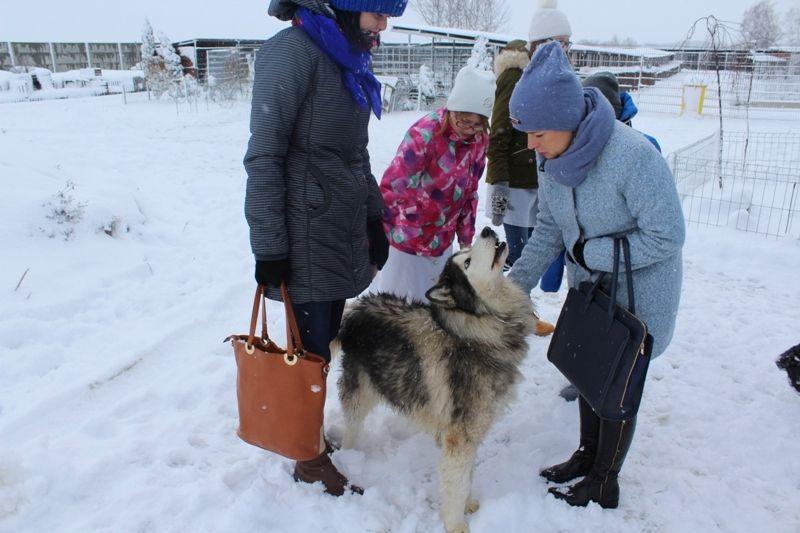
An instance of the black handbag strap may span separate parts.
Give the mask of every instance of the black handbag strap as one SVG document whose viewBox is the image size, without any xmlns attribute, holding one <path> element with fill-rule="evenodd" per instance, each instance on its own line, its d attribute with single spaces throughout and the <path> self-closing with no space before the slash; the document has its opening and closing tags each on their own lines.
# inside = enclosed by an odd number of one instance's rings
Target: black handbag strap
<svg viewBox="0 0 800 533">
<path fill-rule="evenodd" d="M 630 253 L 630 246 L 627 237 L 622 237 L 615 237 L 613 241 L 613 269 L 611 275 L 611 279 L 610 298 L 608 311 L 609 319 L 613 318 L 617 292 L 620 263 L 620 250 L 621 248 L 625 263 L 625 270 L 628 299 L 628 310 L 635 315 L 635 302 L 633 288 L 633 283 Z M 601 272 L 593 284 L 587 295 L 586 302 L 587 306 L 592 299 L 595 292 L 599 287 L 605 277 L 609 273 Z"/>
<path fill-rule="evenodd" d="M 630 254 L 630 245 L 628 240 L 626 237 L 622 237 L 617 240 L 621 241 L 625 263 L 626 277 L 628 297 L 628 308 L 630 312 L 635 315 L 636 314 L 633 288 L 632 265 Z"/>
<path fill-rule="evenodd" d="M 620 246 L 619 239 L 615 238 L 613 241 L 613 263 L 612 278 L 608 313 L 609 319 L 613 318 L 618 286 L 619 263 L 620 257 Z"/>
</svg>

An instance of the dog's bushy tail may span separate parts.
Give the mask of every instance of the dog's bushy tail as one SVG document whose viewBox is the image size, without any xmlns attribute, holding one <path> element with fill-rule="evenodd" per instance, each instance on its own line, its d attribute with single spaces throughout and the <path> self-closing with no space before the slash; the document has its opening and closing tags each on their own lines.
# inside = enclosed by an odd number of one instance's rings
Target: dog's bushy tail
<svg viewBox="0 0 800 533">
<path fill-rule="evenodd" d="M 338 335 L 329 343 L 329 348 L 331 356 L 331 363 L 342 353 L 341 341 Z M 356 300 L 348 300 L 345 304 L 341 321 L 342 325 L 352 311 L 355 305 Z"/>
</svg>

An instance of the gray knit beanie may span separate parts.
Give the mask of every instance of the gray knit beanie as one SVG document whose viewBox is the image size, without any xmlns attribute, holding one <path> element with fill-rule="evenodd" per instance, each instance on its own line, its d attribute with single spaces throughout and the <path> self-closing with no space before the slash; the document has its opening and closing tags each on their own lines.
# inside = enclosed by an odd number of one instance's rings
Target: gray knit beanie
<svg viewBox="0 0 800 533">
<path fill-rule="evenodd" d="M 620 97 L 619 82 L 616 76 L 610 72 L 604 71 L 593 74 L 585 79 L 582 83 L 583 87 L 595 87 L 599 89 L 610 103 L 614 109 L 616 117 L 619 118 L 622 110 L 622 105 Z"/>
</svg>

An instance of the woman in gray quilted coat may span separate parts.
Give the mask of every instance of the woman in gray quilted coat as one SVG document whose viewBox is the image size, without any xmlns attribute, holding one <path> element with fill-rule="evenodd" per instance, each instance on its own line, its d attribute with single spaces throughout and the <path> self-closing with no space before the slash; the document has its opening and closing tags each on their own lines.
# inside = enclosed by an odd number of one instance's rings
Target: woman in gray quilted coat
<svg viewBox="0 0 800 533">
<path fill-rule="evenodd" d="M 267 41 L 257 53 L 250 126 L 251 135 L 244 163 L 248 175 L 245 210 L 255 262 L 255 277 L 270 299 L 280 300 L 280 284 L 286 283 L 305 348 L 330 360 L 329 342 L 337 335 L 346 299 L 356 296 L 368 286 L 376 270 L 381 268 L 388 257 L 388 242 L 380 222 L 384 205 L 371 168 L 367 149 L 370 112 L 381 118 L 381 87 L 371 71 L 371 49 L 378 44 L 380 32 L 386 29 L 388 16 L 401 16 L 408 0 L 271 0 L 269 14 L 293 24 Z M 350 483 L 333 465 L 328 455 L 333 451 L 321 435 L 320 455 L 316 459 L 295 463 L 294 480 L 323 483 L 328 494 L 342 495 Z"/>
<path fill-rule="evenodd" d="M 652 358 L 662 354 L 669 344 L 673 334 L 682 285 L 682 248 L 686 232 L 681 206 L 671 172 L 657 149 L 639 132 L 617 121 L 610 103 L 597 88 L 583 88 L 558 42 L 540 46 L 513 92 L 510 103 L 510 116 L 515 128 L 528 134 L 528 147 L 536 150 L 539 163 L 539 210 L 535 230 L 508 276 L 527 292 L 535 286 L 553 258 L 566 249 L 567 273 L 571 288 L 613 269 L 613 236 L 625 235 L 629 242 L 637 314 L 653 337 Z M 551 488 L 550 493 L 572 505 L 585 506 L 592 500 L 607 508 L 617 507 L 619 500 L 618 476 L 634 435 L 635 418 L 621 422 L 599 419 L 583 397 L 579 397 L 580 447 L 567 462 L 544 469 L 540 474 L 552 482 L 563 483 L 583 476 L 581 481 L 566 489 Z M 620 305 L 628 304 L 624 275 L 617 296 Z"/>
</svg>

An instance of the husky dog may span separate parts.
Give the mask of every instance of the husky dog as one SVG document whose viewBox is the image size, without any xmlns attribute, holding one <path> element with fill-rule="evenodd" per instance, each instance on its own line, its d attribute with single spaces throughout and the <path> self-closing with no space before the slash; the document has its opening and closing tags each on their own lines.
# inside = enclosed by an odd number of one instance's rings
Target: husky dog
<svg viewBox="0 0 800 533">
<path fill-rule="evenodd" d="M 466 532 L 465 513 L 477 511 L 477 501 L 469 499 L 473 466 L 477 449 L 492 423 L 510 402 L 521 375 L 518 368 L 528 350 L 526 336 L 533 332 L 537 321 L 530 297 L 503 276 L 503 266 L 508 253 L 506 243 L 501 243 L 494 231 L 486 227 L 471 247 L 456 252 L 446 263 L 436 285 L 425 293 L 431 304 L 409 301 L 389 294 L 375 294 L 359 299 L 346 314 L 339 335 L 342 353 L 342 372 L 337 386 L 347 422 L 342 446 L 352 448 L 363 420 L 377 402 L 383 401 L 435 436 L 442 453 L 439 466 L 441 494 L 441 516 L 447 532 Z"/>
<path fill-rule="evenodd" d="M 800 343 L 788 350 L 780 356 L 776 363 L 778 367 L 786 371 L 788 375 L 790 383 L 799 393 L 800 391 Z"/>
</svg>

